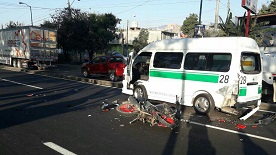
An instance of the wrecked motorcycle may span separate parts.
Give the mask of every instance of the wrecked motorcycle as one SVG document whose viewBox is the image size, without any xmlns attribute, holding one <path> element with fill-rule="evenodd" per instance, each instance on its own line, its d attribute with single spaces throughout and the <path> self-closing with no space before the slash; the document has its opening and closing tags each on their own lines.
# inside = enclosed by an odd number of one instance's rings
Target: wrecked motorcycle
<svg viewBox="0 0 276 155">
<path fill-rule="evenodd" d="M 131 95 L 128 99 L 129 103 L 134 105 L 137 110 L 136 118 L 129 122 L 131 124 L 137 121 L 141 121 L 144 123 L 150 123 L 150 126 L 159 125 L 157 126 L 167 127 L 172 129 L 178 127 L 182 117 L 180 109 L 180 105 L 178 101 L 176 103 L 176 107 L 171 107 L 166 103 L 164 103 L 156 105 L 153 104 L 147 100 L 142 98 L 137 99 L 132 96 Z"/>
</svg>

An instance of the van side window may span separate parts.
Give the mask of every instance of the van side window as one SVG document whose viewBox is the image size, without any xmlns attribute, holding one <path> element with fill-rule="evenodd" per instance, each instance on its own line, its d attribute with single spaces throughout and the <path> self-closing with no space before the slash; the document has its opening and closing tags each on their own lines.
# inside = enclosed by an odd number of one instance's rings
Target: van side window
<svg viewBox="0 0 276 155">
<path fill-rule="evenodd" d="M 163 68 L 176 69 L 180 69 L 182 64 L 183 54 L 182 52 L 175 52 L 171 53 L 163 52 L 157 52 L 155 55 L 153 63 L 153 67 L 158 68 Z"/>
<path fill-rule="evenodd" d="M 184 67 L 185 70 L 193 70 L 210 71 L 221 72 L 225 72 L 229 71 L 231 62 L 232 55 L 229 53 L 188 53 L 185 58 Z"/>
</svg>

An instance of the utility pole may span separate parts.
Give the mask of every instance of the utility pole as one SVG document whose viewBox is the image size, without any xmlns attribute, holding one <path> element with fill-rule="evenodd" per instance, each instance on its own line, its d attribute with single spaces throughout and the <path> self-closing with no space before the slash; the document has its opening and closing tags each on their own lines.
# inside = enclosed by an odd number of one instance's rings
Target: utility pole
<svg viewBox="0 0 276 155">
<path fill-rule="evenodd" d="M 214 31 L 217 31 L 218 23 L 218 15 L 219 17 L 218 13 L 219 15 L 219 10 L 220 0 L 217 0 L 216 2 L 216 6 L 215 19 Z"/>
<path fill-rule="evenodd" d="M 228 0 L 228 6 L 227 4 L 228 8 L 228 12 L 230 12 L 230 0 Z"/>
<path fill-rule="evenodd" d="M 70 18 L 71 16 L 71 5 L 76 1 L 74 0 L 72 1 L 74 2 L 70 3 L 70 0 L 68 0 L 68 7 Z M 81 0 L 77 0 L 79 1 Z"/>
<path fill-rule="evenodd" d="M 202 8 L 202 1 L 204 0 L 201 0 L 200 3 L 200 7 L 199 20 L 199 24 L 201 24 L 201 20 Z"/>
<path fill-rule="evenodd" d="M 69 17 L 71 17 L 71 7 L 70 0 L 68 0 L 68 5 Z"/>
<path fill-rule="evenodd" d="M 127 33 L 126 40 L 127 52 L 127 56 L 129 56 L 128 53 L 129 55 L 128 48 L 128 29 L 129 21 L 127 19 Z"/>
</svg>

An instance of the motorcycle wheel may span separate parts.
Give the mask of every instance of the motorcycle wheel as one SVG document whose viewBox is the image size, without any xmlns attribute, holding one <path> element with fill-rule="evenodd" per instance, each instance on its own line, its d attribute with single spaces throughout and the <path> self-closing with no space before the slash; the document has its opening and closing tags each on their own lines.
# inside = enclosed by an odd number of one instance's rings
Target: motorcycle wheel
<svg viewBox="0 0 276 155">
<path fill-rule="evenodd" d="M 167 127 L 171 128 L 172 129 L 178 126 L 177 123 L 174 118 L 170 117 L 168 117 L 165 115 L 164 115 L 157 113 L 157 119 L 159 123 L 158 126 Z"/>
<path fill-rule="evenodd" d="M 138 109 L 135 104 L 128 103 L 124 103 L 119 105 L 116 107 L 116 110 L 126 116 L 130 116 L 137 115 L 138 113 Z"/>
</svg>

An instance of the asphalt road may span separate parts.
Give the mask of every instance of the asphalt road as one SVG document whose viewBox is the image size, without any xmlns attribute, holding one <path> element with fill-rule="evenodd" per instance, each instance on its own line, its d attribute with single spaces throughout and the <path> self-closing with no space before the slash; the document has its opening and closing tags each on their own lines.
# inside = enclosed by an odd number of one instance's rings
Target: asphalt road
<svg viewBox="0 0 276 155">
<path fill-rule="evenodd" d="M 240 121 L 234 116 L 218 112 L 209 117 L 205 116 L 196 115 L 191 107 L 182 107 L 184 119 L 181 123 L 180 127 L 174 130 L 157 126 L 151 127 L 147 123 L 137 122 L 130 125 L 129 122 L 134 118 L 123 115 L 114 109 L 107 112 L 100 111 L 100 106 L 103 101 L 113 101 L 119 99 L 119 102 L 126 100 L 128 96 L 121 94 L 121 89 L 62 79 L 5 70 L 0 69 L 0 154 L 5 155 L 28 154 L 32 155 L 43 154 L 73 154 L 86 155 L 99 154 L 103 155 L 112 154 L 151 154 L 155 155 L 160 154 L 196 154 L 259 154 L 275 154 L 276 150 L 276 137 L 275 130 L 276 126 L 275 122 L 265 125 L 256 124 L 255 121 L 270 112 L 264 111 L 259 111 L 246 121 Z"/>
</svg>

